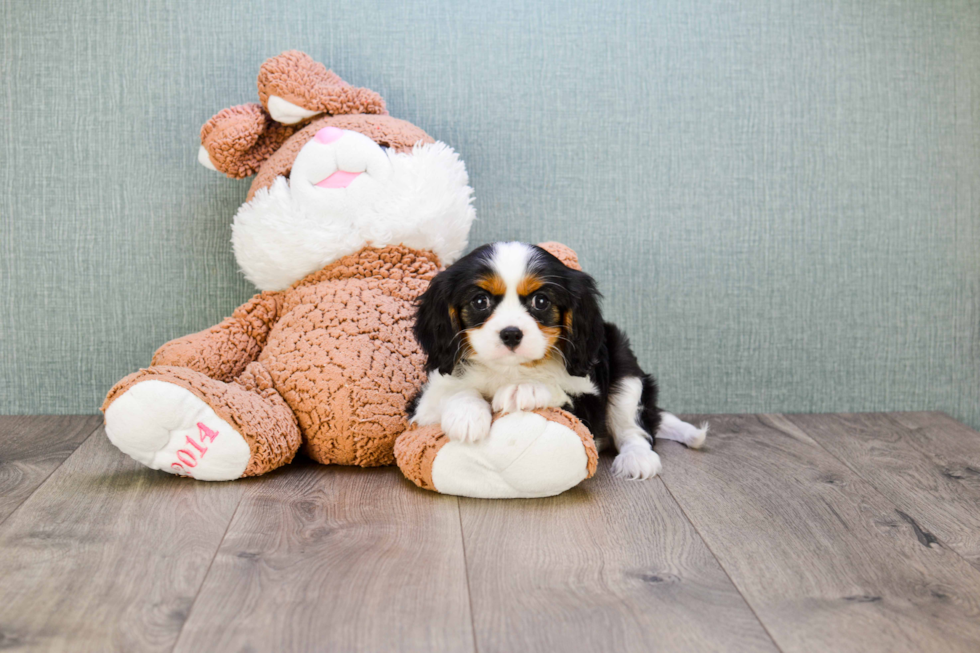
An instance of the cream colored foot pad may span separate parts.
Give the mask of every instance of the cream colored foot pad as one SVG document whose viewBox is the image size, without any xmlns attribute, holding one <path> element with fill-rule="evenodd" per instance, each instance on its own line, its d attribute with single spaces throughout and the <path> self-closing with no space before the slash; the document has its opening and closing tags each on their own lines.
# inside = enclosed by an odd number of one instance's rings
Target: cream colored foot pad
<svg viewBox="0 0 980 653">
<path fill-rule="evenodd" d="M 251 457 L 249 445 L 242 436 L 193 393 L 179 386 L 159 380 L 147 380 L 134 385 L 108 407 L 105 412 L 106 432 L 111 442 L 126 454 L 150 468 L 201 480 L 216 481 L 241 478 Z"/>
<path fill-rule="evenodd" d="M 476 443 L 449 442 L 440 449 L 432 465 L 432 482 L 438 492 L 455 495 L 479 498 L 494 498 L 541 497 L 557 495 L 574 486 L 586 478 L 588 462 L 584 446 L 580 437 L 569 428 L 535 413 L 516 412 L 495 420 L 489 437 Z"/>
</svg>

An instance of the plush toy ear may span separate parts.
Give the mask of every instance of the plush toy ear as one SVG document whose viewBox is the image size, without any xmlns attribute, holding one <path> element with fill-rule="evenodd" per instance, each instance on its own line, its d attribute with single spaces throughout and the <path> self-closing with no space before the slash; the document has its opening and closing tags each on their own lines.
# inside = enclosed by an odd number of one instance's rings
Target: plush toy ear
<svg viewBox="0 0 980 653">
<path fill-rule="evenodd" d="M 538 244 L 538 246 L 545 250 L 557 258 L 565 265 L 575 270 L 581 271 L 582 269 L 575 251 L 569 247 L 561 243 L 550 241 Z"/>
<path fill-rule="evenodd" d="M 234 178 L 243 178 L 253 175 L 266 160 L 296 131 L 295 127 L 277 124 L 259 104 L 251 103 L 227 108 L 212 117 L 201 129 L 201 146 L 198 159 L 202 164 Z"/>
<path fill-rule="evenodd" d="M 448 273 L 444 271 L 434 278 L 425 292 L 418 298 L 416 320 L 413 330 L 415 336 L 427 357 L 425 370 L 428 374 L 435 370 L 443 374 L 451 374 L 458 359 L 462 344 L 459 339 L 463 333 L 457 310 L 451 303 L 451 291 L 453 286 Z"/>
<path fill-rule="evenodd" d="M 258 78 L 258 89 L 260 100 L 272 118 L 281 124 L 298 124 L 323 113 L 332 115 L 351 114 L 387 114 L 383 99 L 376 93 L 365 88 L 358 88 L 350 86 L 334 73 L 302 52 L 291 50 L 269 59 L 261 66 Z"/>
</svg>

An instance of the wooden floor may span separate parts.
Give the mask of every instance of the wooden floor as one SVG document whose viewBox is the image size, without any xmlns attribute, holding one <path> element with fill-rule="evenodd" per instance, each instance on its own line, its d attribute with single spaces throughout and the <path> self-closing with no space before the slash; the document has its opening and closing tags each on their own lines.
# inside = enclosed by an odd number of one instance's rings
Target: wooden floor
<svg viewBox="0 0 980 653">
<path fill-rule="evenodd" d="M 561 651 L 980 651 L 980 434 L 939 413 L 711 416 L 712 431 L 705 449 L 693 452 L 671 442 L 658 445 L 664 464 L 663 478 L 638 483 L 613 480 L 606 455 L 595 478 L 557 499 L 484 501 L 435 495 L 415 488 L 394 469 L 333 468 L 299 462 L 262 478 L 216 484 L 200 483 L 144 469 L 109 445 L 98 417 L 0 417 L 0 649 L 91 651 Z"/>
</svg>

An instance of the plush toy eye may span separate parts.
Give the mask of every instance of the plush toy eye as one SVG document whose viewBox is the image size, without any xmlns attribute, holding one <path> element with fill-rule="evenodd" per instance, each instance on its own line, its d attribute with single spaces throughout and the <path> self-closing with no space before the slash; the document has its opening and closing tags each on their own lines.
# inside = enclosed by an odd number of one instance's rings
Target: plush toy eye
<svg viewBox="0 0 980 653">
<path fill-rule="evenodd" d="M 543 311 L 549 308 L 552 303 L 548 297 L 541 293 L 537 293 L 531 299 L 531 303 L 532 309 L 539 311 Z"/>
<path fill-rule="evenodd" d="M 484 294 L 480 294 L 471 300 L 471 305 L 474 310 L 479 311 L 486 311 L 489 307 L 489 298 Z"/>
</svg>

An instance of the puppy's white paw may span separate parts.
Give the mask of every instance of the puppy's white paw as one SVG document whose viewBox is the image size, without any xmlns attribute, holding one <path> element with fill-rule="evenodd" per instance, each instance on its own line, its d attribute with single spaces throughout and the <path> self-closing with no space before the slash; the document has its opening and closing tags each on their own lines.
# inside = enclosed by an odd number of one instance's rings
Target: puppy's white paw
<svg viewBox="0 0 980 653">
<path fill-rule="evenodd" d="M 510 413 L 518 411 L 527 411 L 547 407 L 552 403 L 552 395 L 550 391 L 545 385 L 538 383 L 524 383 L 505 386 L 495 393 L 492 404 L 493 410 L 505 413 Z"/>
<path fill-rule="evenodd" d="M 686 443 L 689 448 L 698 449 L 704 445 L 709 427 L 708 422 L 703 422 L 700 428 L 695 431 Z"/>
<path fill-rule="evenodd" d="M 658 475 L 663 467 L 659 455 L 648 448 L 640 447 L 629 447 L 620 452 L 613 461 L 612 472 L 616 477 L 631 480 L 644 480 Z"/>
<path fill-rule="evenodd" d="M 492 422 L 492 416 L 489 405 L 484 400 L 474 397 L 458 397 L 449 401 L 443 412 L 441 423 L 442 430 L 450 440 L 469 443 L 481 440 L 489 434 Z"/>
<path fill-rule="evenodd" d="M 680 442 L 693 449 L 701 448 L 705 442 L 709 426 L 707 422 L 702 423 L 700 428 L 681 420 L 673 414 L 663 411 L 661 415 L 661 421 L 660 426 L 655 436 L 658 439 L 666 439 Z"/>
</svg>

